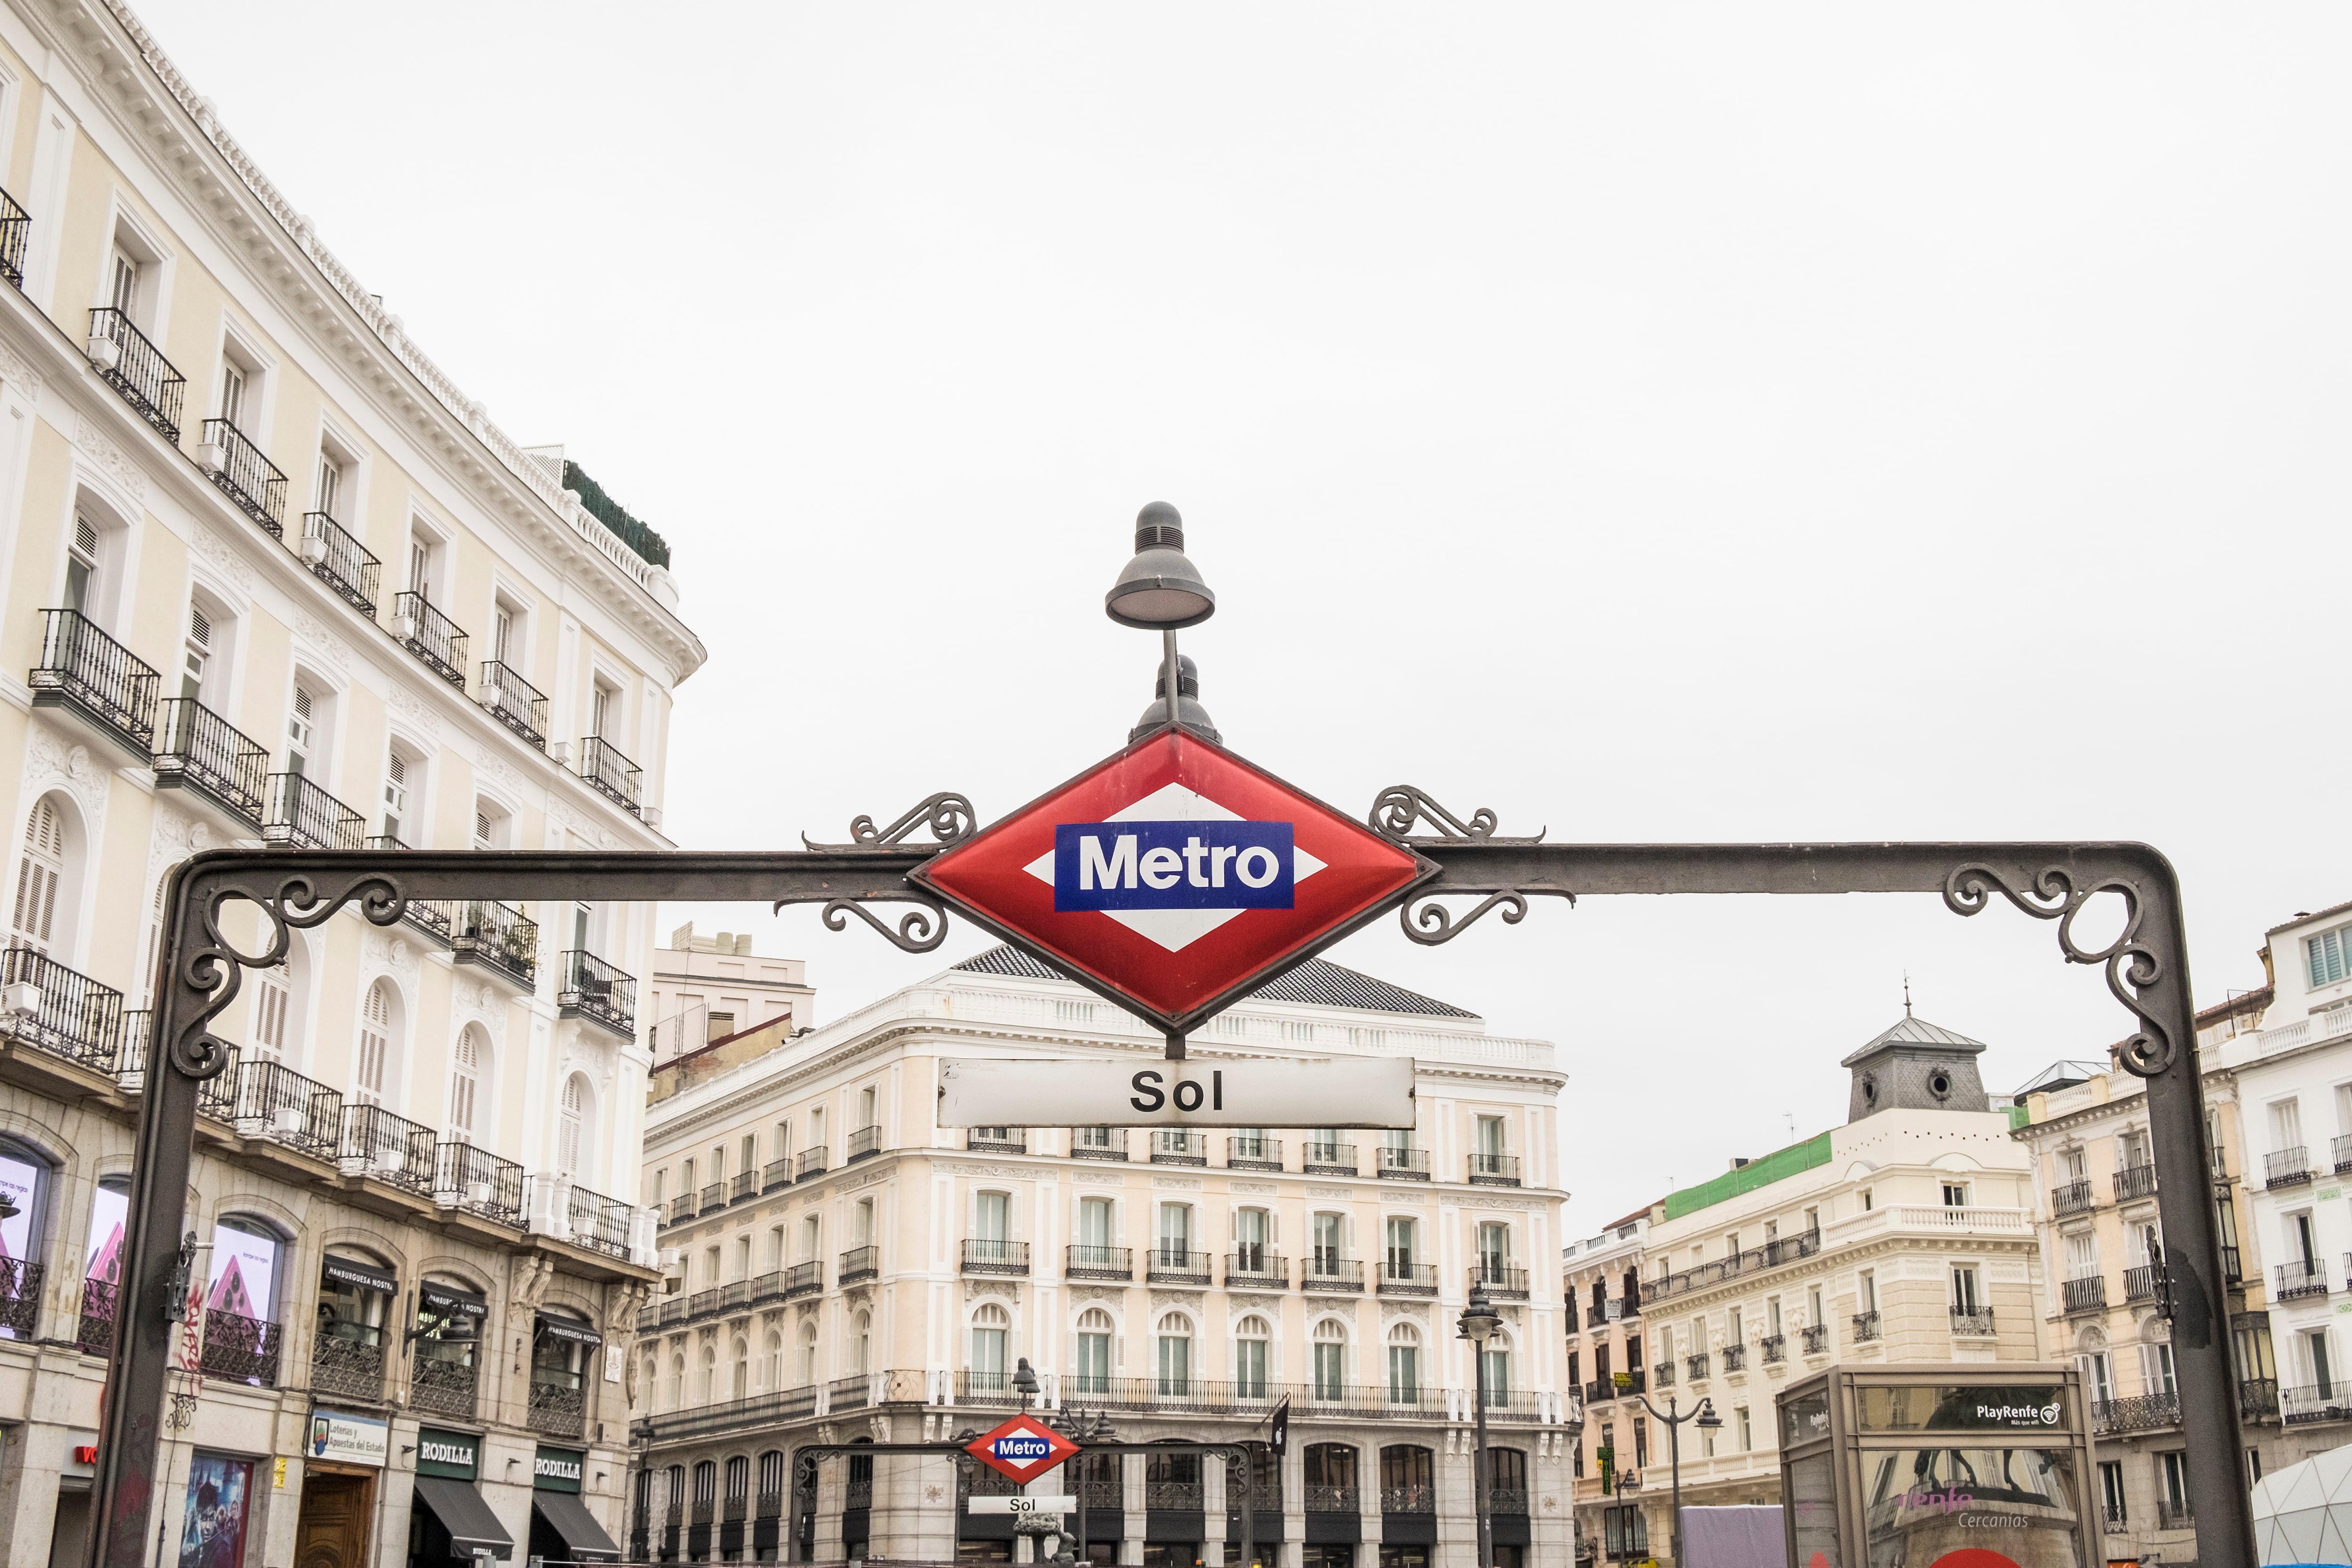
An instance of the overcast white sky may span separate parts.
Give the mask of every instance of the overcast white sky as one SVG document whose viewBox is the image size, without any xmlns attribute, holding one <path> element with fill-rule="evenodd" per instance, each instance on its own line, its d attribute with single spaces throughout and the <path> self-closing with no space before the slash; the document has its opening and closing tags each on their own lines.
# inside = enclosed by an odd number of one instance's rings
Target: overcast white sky
<svg viewBox="0 0 2352 1568">
<path fill-rule="evenodd" d="M 2352 894 L 2332 812 L 2343 796 L 2347 352 L 2347 13 L 2316 7 L 759 6 L 408 3 L 397 13 L 268 0 L 143 0 L 142 14 L 293 202 L 510 435 L 568 451 L 674 543 L 685 612 L 712 656 L 679 695 L 667 825 L 688 846 L 776 847 L 956 787 L 992 819 L 1115 747 L 1149 697 L 1155 645 L 1100 614 L 1139 504 L 1175 502 L 1221 612 L 1185 640 L 1230 744 L 1353 813 L 1391 782 L 1579 840 L 2144 837 L 2184 872 L 2200 1003 L 2258 983 L 2264 928 Z M 1560 1045 L 1572 1234 L 1843 1117 L 1843 1055 L 1897 1017 L 1907 968 L 1921 1016 L 1980 1038 L 1997 1089 L 2126 1032 L 2096 974 L 2061 963 L 2050 928 L 2003 910 L 1963 922 L 1931 900 L 1587 900 L 1423 952 L 1383 923 L 1333 956 Z M 979 947 L 969 927 L 924 961 L 799 912 L 720 921 L 808 962 L 829 1017 Z"/>
</svg>

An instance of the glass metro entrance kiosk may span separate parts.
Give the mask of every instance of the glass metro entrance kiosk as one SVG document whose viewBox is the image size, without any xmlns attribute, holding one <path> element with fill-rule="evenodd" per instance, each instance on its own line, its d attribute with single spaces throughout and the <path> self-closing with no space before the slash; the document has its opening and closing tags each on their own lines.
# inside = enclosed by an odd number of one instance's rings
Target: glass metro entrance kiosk
<svg viewBox="0 0 2352 1568">
<path fill-rule="evenodd" d="M 2078 1373 L 2072 1368 L 2034 1363 L 1969 1363 L 1862 1369 L 1835 1367 L 1789 1385 L 1777 1398 L 1788 1560 L 1793 1568 L 2093 1568 L 2103 1561 L 2098 1521 L 2090 1500 L 2094 1453 Z"/>
</svg>

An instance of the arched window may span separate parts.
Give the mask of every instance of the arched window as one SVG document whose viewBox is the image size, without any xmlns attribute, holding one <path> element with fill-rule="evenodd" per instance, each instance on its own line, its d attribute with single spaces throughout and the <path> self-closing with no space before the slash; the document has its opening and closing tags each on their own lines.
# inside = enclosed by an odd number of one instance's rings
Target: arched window
<svg viewBox="0 0 2352 1568">
<path fill-rule="evenodd" d="M 268 1331 L 275 1318 L 284 1241 L 260 1221 L 229 1216 L 215 1224 L 205 1298 L 204 1330 L 207 1374 L 256 1386 L 274 1386 L 278 1379 L 277 1336 Z"/>
<path fill-rule="evenodd" d="M 861 1312 L 856 1321 L 852 1343 L 851 1373 L 863 1375 L 871 1370 L 870 1362 L 872 1321 L 871 1312 Z"/>
<path fill-rule="evenodd" d="M 58 925 L 58 917 L 66 868 L 66 817 L 55 796 L 44 795 L 28 813 L 13 918 L 11 944 L 47 955 Z"/>
<path fill-rule="evenodd" d="M 702 1353 L 700 1398 L 703 1405 L 716 1404 L 718 1400 L 718 1367 L 715 1348 L 706 1346 Z"/>
<path fill-rule="evenodd" d="M 659 1407 L 657 1404 L 659 1388 L 658 1378 L 658 1360 L 649 1356 L 643 1364 L 643 1396 L 646 1401 L 649 1411 L 657 1411 Z"/>
<path fill-rule="evenodd" d="M 1418 1357 L 1420 1336 L 1418 1331 L 1412 1324 L 1400 1322 L 1391 1329 L 1388 1336 L 1388 1363 L 1389 1397 L 1391 1405 L 1411 1406 L 1419 1401 Z"/>
<path fill-rule="evenodd" d="M 669 1397 L 670 1408 L 677 1409 L 685 1407 L 687 1397 L 686 1381 L 687 1373 L 687 1362 L 682 1352 L 673 1354 L 671 1367 L 671 1384 Z"/>
<path fill-rule="evenodd" d="M 717 1466 L 715 1461 L 704 1460 L 695 1465 L 693 1501 L 698 1505 L 698 1522 L 709 1522 L 709 1513 L 702 1511 L 702 1506 L 715 1501 L 717 1484 Z"/>
<path fill-rule="evenodd" d="M 1383 1507 L 1398 1512 L 1433 1512 L 1433 1452 L 1428 1447 L 1397 1444 L 1381 1448 L 1379 1458 Z"/>
<path fill-rule="evenodd" d="M 1494 1512 L 1500 1513 L 1524 1511 L 1528 1484 L 1528 1466 L 1526 1451 L 1507 1447 L 1494 1447 L 1489 1450 L 1490 1494 L 1513 1494 L 1508 1496 L 1494 1495 Z"/>
<path fill-rule="evenodd" d="M 1351 1490 L 1357 1486 L 1357 1450 L 1350 1445 L 1337 1443 L 1310 1444 L 1304 1452 L 1304 1478 L 1307 1489 L 1307 1510 L 1311 1512 L 1335 1509 L 1343 1500 L 1334 1494 L 1341 1489 Z M 1343 1500 L 1351 1504 L 1356 1500 L 1350 1496 Z"/>
<path fill-rule="evenodd" d="M 365 996 L 361 1025 L 354 1098 L 362 1104 L 379 1105 L 383 1103 L 394 1037 L 394 989 L 389 980 L 380 978 L 371 985 Z"/>
<path fill-rule="evenodd" d="M 0 1223 L 0 1339 L 28 1339 L 35 1329 L 41 1288 L 40 1258 L 43 1249 L 39 1234 L 48 1194 L 49 1167 L 46 1158 L 27 1145 L 0 1138 L 0 1191 L 13 1209 Z"/>
<path fill-rule="evenodd" d="M 254 1020 L 243 1059 L 278 1062 L 284 1060 L 293 997 L 293 984 L 290 962 L 294 944 L 289 943 L 289 956 L 276 966 L 254 972 L 255 1003 Z"/>
<path fill-rule="evenodd" d="M 968 1378 L 973 1394 L 1003 1392 L 1007 1387 L 1007 1345 L 1011 1323 L 1010 1315 L 1003 1307 L 992 1302 L 982 1304 L 973 1315 Z"/>
<path fill-rule="evenodd" d="M 1267 1321 L 1258 1315 L 1244 1317 L 1236 1328 L 1234 1345 L 1234 1379 L 1237 1398 L 1260 1399 L 1266 1397 L 1271 1332 Z"/>
<path fill-rule="evenodd" d="M 474 1140 L 481 1071 L 488 1054 L 488 1041 L 479 1025 L 468 1024 L 460 1033 L 454 1047 L 448 1103 L 447 1131 L 451 1142 L 471 1143 Z"/>
<path fill-rule="evenodd" d="M 566 1080 L 562 1091 L 558 1134 L 558 1170 L 566 1176 L 578 1179 L 583 1175 L 582 1162 L 583 1124 L 589 1109 L 590 1096 L 586 1078 L 575 1072 Z"/>
<path fill-rule="evenodd" d="M 1345 1328 L 1336 1320 L 1327 1319 L 1316 1325 L 1312 1337 L 1312 1371 L 1314 1397 L 1323 1400 L 1339 1400 L 1345 1397 L 1347 1337 Z"/>
<path fill-rule="evenodd" d="M 1097 1395 L 1108 1394 L 1111 1375 L 1114 1324 L 1108 1313 L 1097 1306 L 1082 1312 L 1076 1326 L 1072 1371 L 1074 1394 Z"/>
<path fill-rule="evenodd" d="M 1169 1312 L 1160 1320 L 1157 1331 L 1157 1360 L 1159 1392 L 1162 1395 L 1185 1396 L 1190 1394 L 1190 1373 L 1192 1325 L 1181 1313 Z"/>
<path fill-rule="evenodd" d="M 771 1329 L 766 1338 L 765 1357 L 765 1375 L 767 1386 L 771 1391 L 783 1387 L 784 1370 L 783 1342 L 782 1334 Z"/>
<path fill-rule="evenodd" d="M 1490 1407 L 1499 1407 L 1507 1403 L 1510 1386 L 1509 1364 L 1510 1359 L 1508 1334 L 1499 1330 L 1490 1338 L 1481 1357 L 1485 1382 L 1485 1396 Z"/>
<path fill-rule="evenodd" d="M 748 1342 L 739 1337 L 733 1342 L 732 1397 L 740 1400 L 750 1394 L 750 1364 Z"/>
<path fill-rule="evenodd" d="M 804 1324 L 802 1333 L 800 1383 L 803 1385 L 812 1385 L 815 1383 L 818 1363 L 818 1330 L 814 1321 Z"/>
<path fill-rule="evenodd" d="M 763 1498 L 773 1497 L 781 1498 L 783 1489 L 785 1454 L 781 1450 L 769 1450 L 760 1455 L 758 1462 L 758 1488 Z"/>
</svg>

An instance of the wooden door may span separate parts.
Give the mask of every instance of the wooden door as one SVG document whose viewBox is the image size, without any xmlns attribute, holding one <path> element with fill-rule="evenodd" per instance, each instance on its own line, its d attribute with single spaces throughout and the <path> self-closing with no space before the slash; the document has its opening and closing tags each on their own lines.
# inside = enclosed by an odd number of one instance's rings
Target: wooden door
<svg viewBox="0 0 2352 1568">
<path fill-rule="evenodd" d="M 299 1517 L 294 1568 L 366 1568 L 368 1535 L 373 1477 L 315 1470 L 306 1474 Z"/>
</svg>

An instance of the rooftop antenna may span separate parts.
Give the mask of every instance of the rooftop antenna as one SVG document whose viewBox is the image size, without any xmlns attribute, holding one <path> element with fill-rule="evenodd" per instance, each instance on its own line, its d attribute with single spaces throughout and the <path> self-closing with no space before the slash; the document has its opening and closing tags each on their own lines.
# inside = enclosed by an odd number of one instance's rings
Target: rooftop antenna
<svg viewBox="0 0 2352 1568">
<path fill-rule="evenodd" d="M 1792 1145 L 1796 1142 L 1795 1134 L 1795 1125 L 1793 1112 L 1784 1110 L 1783 1115 L 1787 1127 L 1789 1142 Z"/>
<path fill-rule="evenodd" d="M 1904 973 L 1904 996 L 1906 1020 L 1912 1016 L 1912 1005 L 1907 972 L 1907 968 Z"/>
</svg>

